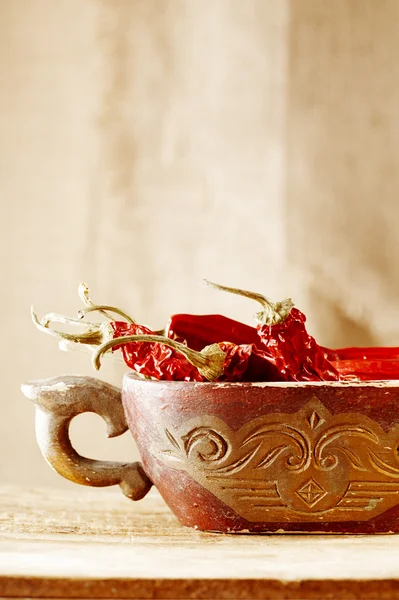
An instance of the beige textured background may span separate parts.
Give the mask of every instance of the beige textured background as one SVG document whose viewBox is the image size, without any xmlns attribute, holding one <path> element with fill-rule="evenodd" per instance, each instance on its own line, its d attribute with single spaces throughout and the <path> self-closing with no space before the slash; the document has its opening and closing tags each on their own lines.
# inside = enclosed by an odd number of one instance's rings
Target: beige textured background
<svg viewBox="0 0 399 600">
<path fill-rule="evenodd" d="M 81 279 L 88 283 L 96 300 L 120 305 L 141 321 L 160 328 L 172 312 L 223 312 L 250 322 L 255 307 L 241 300 L 198 287 L 200 277 L 261 291 L 276 298 L 290 294 L 309 315 L 309 327 L 324 345 L 397 344 L 399 337 L 398 305 L 399 247 L 396 231 L 399 212 L 399 0 L 391 0 L 153 0 L 0 0 L 0 152 L 2 376 L 0 435 L 0 480 L 70 486 L 50 471 L 39 454 L 33 434 L 33 409 L 19 391 L 20 381 L 63 373 L 92 373 L 88 355 L 60 353 L 54 340 L 34 330 L 28 311 L 32 302 L 40 314 L 52 310 L 72 315 L 80 305 L 75 291 Z M 128 437 L 105 442 L 101 419 L 84 415 L 72 425 L 77 449 L 98 458 L 132 457 L 134 445 Z M 100 376 L 117 384 L 124 369 L 110 362 Z"/>
</svg>

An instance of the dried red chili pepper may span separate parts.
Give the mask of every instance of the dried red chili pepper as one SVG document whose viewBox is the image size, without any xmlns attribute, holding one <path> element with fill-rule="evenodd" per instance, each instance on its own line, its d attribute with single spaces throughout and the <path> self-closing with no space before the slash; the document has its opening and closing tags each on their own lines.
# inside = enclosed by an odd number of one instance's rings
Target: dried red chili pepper
<svg viewBox="0 0 399 600">
<path fill-rule="evenodd" d="M 178 340 L 185 340 L 190 348 L 198 350 L 209 344 L 216 343 L 221 340 L 227 340 L 236 344 L 254 344 L 259 346 L 260 342 L 257 329 L 222 315 L 214 314 L 207 315 L 177 314 L 172 316 L 164 332 L 167 337 Z M 325 357 L 339 374 L 342 380 L 353 378 L 361 381 L 391 379 L 399 379 L 399 347 L 353 347 L 334 349 L 320 347 Z M 252 352 L 250 362 L 246 375 L 246 381 L 276 381 L 284 379 L 276 370 L 267 372 L 262 358 L 257 364 L 256 357 L 256 352 Z M 397 360 L 396 367 L 393 361 Z M 387 365 L 385 361 L 390 361 Z"/>
<path fill-rule="evenodd" d="M 122 321 L 113 321 L 109 324 L 112 329 L 114 338 L 129 335 L 156 335 L 158 334 L 146 326 L 135 323 Z"/>
<path fill-rule="evenodd" d="M 266 297 L 260 294 L 207 282 L 211 286 L 217 289 L 247 297 L 260 303 L 263 309 L 255 315 L 258 321 L 257 332 L 261 343 L 257 349 L 257 353 L 277 367 L 278 371 L 286 381 L 338 381 L 340 377 L 336 369 L 326 357 L 322 349 L 313 337 L 308 334 L 305 326 L 306 318 L 304 314 L 293 306 L 292 300 L 288 299 L 282 302 L 274 303 Z"/>
<path fill-rule="evenodd" d="M 399 358 L 391 360 L 389 359 L 359 359 L 341 360 L 332 363 L 340 374 L 341 378 L 345 378 L 347 380 L 370 381 L 399 380 Z"/>
<path fill-rule="evenodd" d="M 157 378 L 201 381 L 212 378 L 228 381 L 268 381 L 285 380 L 302 381 L 352 379 L 364 381 L 370 380 L 399 379 L 399 348 L 343 348 L 334 350 L 318 346 L 313 337 L 306 332 L 304 314 L 294 308 L 291 299 L 276 304 L 260 294 L 209 284 L 220 289 L 249 297 L 261 303 L 263 310 L 256 315 L 259 323 L 257 329 L 221 315 L 174 315 L 165 331 L 172 338 L 183 338 L 184 344 L 171 348 L 164 338 L 153 339 L 150 347 L 148 337 L 140 348 L 136 337 L 134 352 L 125 337 L 133 335 L 151 335 L 155 333 L 147 327 L 138 324 L 120 309 L 105 305 L 95 305 L 90 299 L 87 286 L 81 284 L 79 294 L 87 307 L 79 313 L 80 319 L 71 319 L 55 314 L 46 315 L 40 322 L 33 312 L 33 319 L 38 328 L 60 338 L 68 343 L 72 342 L 89 347 L 110 344 L 116 346 L 115 338 L 124 338 L 121 348 L 126 362 L 138 371 Z M 83 327 L 84 331 L 77 334 L 57 331 L 50 327 L 51 322 L 66 323 L 70 325 Z M 81 319 L 89 313 L 97 311 L 109 319 L 111 323 L 83 323 Z M 114 321 L 110 313 L 122 316 L 128 322 Z M 206 376 L 201 372 L 201 368 L 211 369 Z M 217 353 L 210 361 L 209 352 Z M 217 375 L 214 368 L 219 359 Z M 202 352 L 197 351 L 206 346 Z"/>
<path fill-rule="evenodd" d="M 322 348 L 326 357 L 333 365 L 339 373 L 341 377 L 347 380 L 353 379 L 361 381 L 394 380 L 399 380 L 399 347 L 350 347 L 336 349 Z"/>
<path fill-rule="evenodd" d="M 161 336 L 150 335 L 151 331 L 146 327 L 133 323 L 117 322 L 96 324 L 91 322 L 82 325 L 87 329 L 82 333 L 67 333 L 52 329 L 49 324 L 54 321 L 72 325 L 83 324 L 78 320 L 52 314 L 46 315 L 40 322 L 36 314 L 32 310 L 32 317 L 35 324 L 39 329 L 60 339 L 78 344 L 97 348 L 93 356 L 94 367 L 98 368 L 102 354 L 114 347 L 121 349 L 126 364 L 138 372 L 150 377 L 154 377 L 158 379 L 184 381 L 196 381 L 213 380 L 223 374 L 225 353 L 216 345 L 209 346 L 200 353 L 190 349 L 184 345 Z M 137 335 L 132 335 L 130 331 L 134 331 Z"/>
<path fill-rule="evenodd" d="M 219 314 L 202 315 L 182 314 L 176 314 L 171 317 L 164 331 L 165 336 L 172 339 L 185 340 L 188 346 L 196 350 L 201 350 L 204 346 L 222 341 L 228 341 L 237 345 L 244 344 L 255 344 L 259 343 L 258 335 L 256 328 L 247 325 Z"/>
<path fill-rule="evenodd" d="M 121 322 L 111 323 L 114 333 L 114 339 L 106 341 L 97 351 L 94 358 L 95 368 L 99 366 L 98 357 L 110 349 L 116 350 L 121 349 L 126 364 L 135 371 L 157 379 L 183 381 L 204 381 L 208 380 L 231 381 L 277 380 L 281 379 L 275 367 L 254 352 L 254 344 L 238 345 L 228 342 L 221 342 L 207 346 L 200 352 L 192 349 L 181 343 L 161 336 L 157 336 L 147 328 L 143 326 Z"/>
<path fill-rule="evenodd" d="M 244 344 L 236 345 L 229 342 L 219 342 L 219 347 L 228 352 L 230 345 L 232 349 L 228 355 L 232 363 L 227 366 L 227 358 L 225 362 L 224 375 L 220 380 L 250 382 L 263 382 L 284 381 L 284 377 L 280 374 L 276 365 L 266 358 L 255 344 Z M 235 365 L 239 358 L 242 362 L 239 371 Z M 245 354 L 248 360 L 244 363 Z M 245 369 L 242 367 L 245 363 Z M 237 376 L 240 372 L 240 377 Z"/>
<path fill-rule="evenodd" d="M 239 381 L 246 371 L 252 347 L 237 346 L 228 342 L 213 344 L 204 348 L 201 352 L 193 350 L 181 343 L 163 336 L 151 335 L 130 335 L 126 334 L 108 341 L 98 347 L 93 357 L 93 364 L 97 370 L 100 365 L 100 359 L 103 354 L 111 349 L 121 349 L 126 363 L 132 369 L 145 375 L 164 380 L 185 381 L 228 380 Z"/>
<path fill-rule="evenodd" d="M 289 381 L 336 381 L 340 379 L 339 373 L 331 362 L 326 357 L 314 337 L 308 334 L 305 326 L 306 318 L 304 314 L 296 308 L 292 308 L 288 316 L 282 321 L 273 325 L 259 324 L 258 333 L 262 343 L 262 349 L 265 354 L 274 360 L 278 369 Z"/>
<path fill-rule="evenodd" d="M 40 330 L 69 342 L 90 347 L 97 346 L 93 359 L 96 368 L 99 367 L 101 356 L 110 349 L 121 349 L 124 360 L 129 367 L 146 376 L 164 380 L 187 381 L 208 381 L 217 379 L 223 381 L 237 381 L 248 380 L 249 364 L 253 372 L 259 365 L 259 358 L 252 355 L 252 345 L 237 345 L 227 342 L 209 345 L 200 352 L 190 349 L 185 345 L 161 336 L 156 336 L 148 327 L 132 322 L 115 321 L 110 323 L 83 323 L 79 320 L 49 313 L 40 321 L 32 310 L 32 317 L 35 324 Z M 52 329 L 49 324 L 54 322 L 83 326 L 85 331 L 78 333 L 68 333 Z"/>
<path fill-rule="evenodd" d="M 192 349 L 199 350 L 209 344 L 217 343 L 221 344 L 221 340 L 237 345 L 242 349 L 237 349 L 237 353 L 244 352 L 249 354 L 248 364 L 242 376 L 241 381 L 280 381 L 284 380 L 276 367 L 257 352 L 256 347 L 260 342 L 256 328 L 250 326 L 224 316 L 216 314 L 206 315 L 178 314 L 172 316 L 165 330 L 165 335 L 171 339 L 184 340 Z M 230 376 L 230 380 L 234 380 L 234 376 Z"/>
<path fill-rule="evenodd" d="M 114 339 L 108 343 L 113 351 L 121 350 L 126 365 L 137 372 L 149 377 L 165 380 L 188 381 L 202 381 L 206 378 L 199 372 L 198 368 L 189 361 L 187 357 L 178 350 L 182 344 L 178 344 L 174 347 L 159 341 L 166 339 L 162 336 L 156 336 L 154 332 L 144 326 L 122 322 L 111 322 L 114 333 Z M 95 362 L 97 355 L 101 356 L 103 351 L 101 346 L 95 356 Z M 184 345 L 184 351 L 190 351 Z"/>
<path fill-rule="evenodd" d="M 63 340 L 90 347 L 99 346 L 96 357 L 98 367 L 99 356 L 113 347 L 120 347 L 126 363 L 135 370 L 148 376 L 160 379 L 195 381 L 213 380 L 228 381 L 276 381 L 285 379 L 278 368 L 269 357 L 254 344 L 235 344 L 228 340 L 218 339 L 218 343 L 208 344 L 199 352 L 168 338 L 157 336 L 148 328 L 138 324 L 124 312 L 117 308 L 104 305 L 95 305 L 90 299 L 87 287 L 81 284 L 79 294 L 86 305 L 85 309 L 79 312 L 80 319 L 71 319 L 60 315 L 48 314 L 41 321 L 32 313 L 33 320 L 38 328 Z M 202 333 L 208 341 L 212 336 L 216 339 L 225 334 L 227 325 L 230 332 L 232 322 L 236 328 L 235 332 L 236 339 L 240 340 L 247 335 L 259 345 L 258 335 L 254 336 L 255 329 L 219 315 L 215 315 L 210 320 L 216 329 Z M 81 321 L 87 314 L 96 311 L 111 319 L 110 312 L 120 315 L 129 322 L 115 321 L 108 323 L 89 323 Z M 82 333 L 68 333 L 52 329 L 49 324 L 55 321 L 85 328 Z M 142 336 L 140 345 L 139 340 L 137 335 Z M 204 324 L 208 319 L 204 316 Z"/>
<path fill-rule="evenodd" d="M 382 361 L 389 360 L 389 361 L 399 359 L 399 347 L 346 347 L 348 348 L 331 349 L 327 348 L 323 348 L 324 351 L 329 360 L 334 361 L 347 361 L 351 360 L 360 361 Z"/>
</svg>

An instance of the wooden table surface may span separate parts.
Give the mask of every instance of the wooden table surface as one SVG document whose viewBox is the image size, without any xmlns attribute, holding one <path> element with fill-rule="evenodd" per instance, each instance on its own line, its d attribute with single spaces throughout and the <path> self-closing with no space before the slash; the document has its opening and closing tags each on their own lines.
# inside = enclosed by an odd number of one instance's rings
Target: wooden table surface
<svg viewBox="0 0 399 600">
<path fill-rule="evenodd" d="M 71 598 L 243 598 L 331 599 L 362 598 L 399 599 L 399 536 L 385 536 L 225 535 L 204 533 L 181 527 L 154 489 L 143 501 L 131 503 L 116 490 L 93 490 L 71 486 L 71 491 L 29 490 L 2 487 L 0 493 L 0 597 Z"/>
</svg>

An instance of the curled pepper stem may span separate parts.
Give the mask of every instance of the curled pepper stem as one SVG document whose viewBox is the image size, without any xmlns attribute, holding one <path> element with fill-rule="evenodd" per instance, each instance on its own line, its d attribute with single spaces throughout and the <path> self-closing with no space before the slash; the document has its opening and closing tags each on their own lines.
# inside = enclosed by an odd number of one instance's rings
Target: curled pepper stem
<svg viewBox="0 0 399 600">
<path fill-rule="evenodd" d="M 79 284 L 78 295 L 87 308 L 79 311 L 78 316 L 83 319 L 87 313 L 96 311 L 103 315 L 110 321 L 114 321 L 114 318 L 108 313 L 111 312 L 120 316 L 130 323 L 135 323 L 135 320 L 131 318 L 128 314 L 118 308 L 112 306 L 104 305 L 97 305 L 91 300 L 90 296 L 90 292 L 88 286 L 83 282 Z"/>
<path fill-rule="evenodd" d="M 91 356 L 93 353 L 93 349 L 92 345 L 88 344 L 72 342 L 72 341 L 64 339 L 60 339 L 58 342 L 58 346 L 60 350 L 67 352 L 71 352 L 82 351 L 90 354 Z M 107 359 L 112 360 L 119 363 L 124 363 L 122 356 L 114 354 L 107 354 L 106 357 Z"/>
<path fill-rule="evenodd" d="M 69 317 L 56 313 L 49 313 L 44 315 L 40 321 L 40 324 L 44 327 L 48 327 L 50 323 L 61 323 L 79 327 L 86 326 L 88 329 L 97 327 L 97 325 L 93 323 L 87 322 L 82 323 L 81 319 L 76 319 Z M 33 306 L 31 310 L 33 311 Z"/>
<path fill-rule="evenodd" d="M 189 348 L 183 344 L 162 336 L 152 335 L 130 335 L 116 338 L 107 341 L 99 346 L 93 354 L 92 360 L 94 368 L 97 370 L 101 367 L 101 357 L 108 351 L 116 346 L 121 346 L 130 343 L 144 342 L 164 344 L 182 354 L 191 364 L 197 368 L 200 374 L 210 381 L 213 381 L 223 374 L 224 370 L 224 362 L 226 355 L 217 344 L 213 344 L 204 348 L 201 352 L 199 352 Z"/>
<path fill-rule="evenodd" d="M 135 324 L 135 320 L 131 318 L 128 314 L 121 310 L 116 307 L 111 306 L 107 305 L 94 305 L 94 304 L 86 308 L 78 311 L 78 318 L 83 319 L 88 313 L 95 312 L 100 312 L 110 320 L 115 321 L 111 314 L 110 316 L 107 311 L 109 311 L 115 314 L 120 316 L 128 322 L 128 323 Z"/>
<path fill-rule="evenodd" d="M 259 323 L 271 326 L 285 321 L 294 305 L 291 297 L 280 302 L 275 303 L 267 297 L 258 293 L 222 285 L 203 279 L 204 284 L 215 289 L 246 297 L 256 301 L 261 304 L 263 310 L 255 314 L 255 317 Z"/>
<path fill-rule="evenodd" d="M 40 321 L 32 306 L 31 311 L 32 321 L 39 330 L 55 337 L 79 344 L 100 345 L 106 340 L 112 338 L 112 329 L 108 323 L 95 324 L 89 323 L 83 323 L 74 319 L 51 313 L 44 316 L 42 320 Z M 83 326 L 86 327 L 86 331 L 78 334 L 58 331 L 50 327 L 50 322 L 61 322 L 66 324 Z"/>
</svg>

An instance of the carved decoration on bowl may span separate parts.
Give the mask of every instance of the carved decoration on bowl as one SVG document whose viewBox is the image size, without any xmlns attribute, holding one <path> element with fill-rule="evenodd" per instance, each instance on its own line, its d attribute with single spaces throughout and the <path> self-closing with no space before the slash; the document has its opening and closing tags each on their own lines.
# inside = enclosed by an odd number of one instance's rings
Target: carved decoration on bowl
<svg viewBox="0 0 399 600">
<path fill-rule="evenodd" d="M 359 413 L 332 414 L 314 395 L 303 408 L 295 413 L 280 413 L 265 415 L 246 424 L 237 431 L 231 430 L 223 420 L 211 415 L 193 419 L 187 422 L 177 431 L 167 429 L 163 432 L 164 446 L 160 448 L 162 460 L 167 461 L 170 467 L 186 471 L 191 477 L 241 516 L 251 522 L 316 521 L 339 521 L 368 520 L 399 504 L 399 426 L 386 433 L 377 422 Z"/>
</svg>

